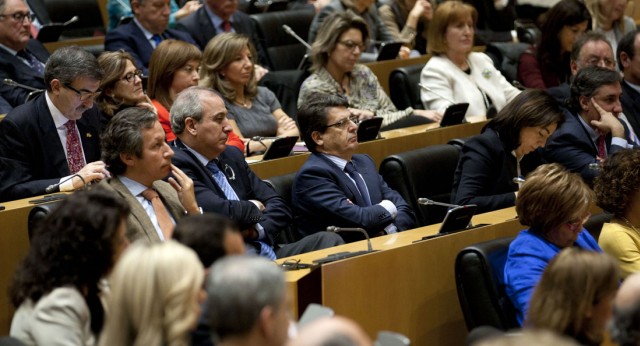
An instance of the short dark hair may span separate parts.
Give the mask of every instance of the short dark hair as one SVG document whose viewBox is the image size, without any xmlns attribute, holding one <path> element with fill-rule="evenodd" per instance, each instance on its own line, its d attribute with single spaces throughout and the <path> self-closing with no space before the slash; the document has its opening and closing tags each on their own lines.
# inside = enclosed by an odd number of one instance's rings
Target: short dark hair
<svg viewBox="0 0 640 346">
<path fill-rule="evenodd" d="M 640 33 L 640 30 L 636 29 L 632 31 L 625 34 L 622 38 L 618 43 L 618 45 L 616 53 L 616 57 L 620 71 L 624 71 L 624 68 L 622 64 L 620 56 L 622 52 L 626 53 L 629 59 L 633 59 L 635 55 L 635 41 L 636 35 Z"/>
<path fill-rule="evenodd" d="M 486 126 L 497 131 L 506 148 L 510 151 L 516 149 L 520 144 L 520 131 L 526 127 L 536 127 L 540 126 L 544 127 L 555 123 L 559 126 L 564 120 L 564 116 L 562 111 L 556 100 L 545 91 L 540 89 L 527 89 L 519 94 L 498 113 Z"/>
<path fill-rule="evenodd" d="M 226 255 L 226 251 L 224 241 L 228 232 L 238 232 L 238 230 L 232 222 L 226 217 L 222 215 L 211 213 L 205 213 L 205 214 L 189 216 L 181 219 L 176 225 L 173 236 L 173 239 L 194 250 L 205 268 L 209 267 L 217 260 Z"/>
<path fill-rule="evenodd" d="M 45 66 L 44 79 L 47 90 L 51 92 L 51 81 L 56 78 L 62 83 L 71 84 L 76 79 L 82 77 L 87 77 L 100 82 L 103 76 L 103 71 L 94 55 L 81 48 L 74 46 L 68 46 L 57 49 L 49 58 Z"/>
<path fill-rule="evenodd" d="M 329 108 L 338 107 L 348 107 L 348 101 L 344 96 L 331 94 L 318 93 L 314 93 L 309 96 L 298 110 L 297 117 L 297 122 L 301 136 L 310 152 L 315 153 L 317 146 L 312 137 L 312 132 L 317 131 L 322 133 L 326 130 L 328 111 Z"/>
<path fill-rule="evenodd" d="M 603 166 L 600 173 L 596 178 L 594 182 L 594 189 L 597 199 L 597 205 L 603 209 L 613 214 L 617 217 L 624 217 L 634 199 L 634 195 L 640 191 L 640 151 L 636 149 L 624 149 L 608 157 Z"/>
<path fill-rule="evenodd" d="M 572 61 L 578 61 L 580 53 L 584 45 L 589 42 L 596 42 L 601 41 L 605 42 L 610 45 L 609 41 L 606 38 L 602 33 L 593 31 L 587 31 L 578 38 L 574 43 L 572 47 L 571 58 Z"/>
<path fill-rule="evenodd" d="M 577 113 L 581 110 L 580 103 L 580 96 L 592 97 L 601 86 L 616 84 L 620 82 L 621 77 L 619 72 L 598 66 L 588 66 L 579 70 L 571 84 L 571 89 L 570 97 L 568 101 L 568 107 L 572 112 Z"/>
<path fill-rule="evenodd" d="M 139 107 L 130 107 L 119 112 L 111 119 L 103 133 L 101 139 L 101 147 L 102 159 L 107 166 L 110 173 L 116 175 L 124 173 L 127 167 L 120 159 L 120 154 L 132 154 L 137 157 L 141 157 L 143 149 L 143 139 L 142 130 L 152 128 L 158 119 L 154 113 L 147 109 Z"/>
</svg>

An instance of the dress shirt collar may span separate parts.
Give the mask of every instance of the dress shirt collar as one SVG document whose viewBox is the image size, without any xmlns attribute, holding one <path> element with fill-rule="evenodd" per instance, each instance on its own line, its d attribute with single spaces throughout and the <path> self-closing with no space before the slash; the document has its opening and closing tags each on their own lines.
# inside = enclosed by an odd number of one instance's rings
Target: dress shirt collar
<svg viewBox="0 0 640 346">
<path fill-rule="evenodd" d="M 4 45 L 0 44 L 0 48 L 4 49 L 5 50 L 11 54 L 11 55 L 16 56 L 16 53 L 17 55 L 18 51 L 12 49 Z"/>
<path fill-rule="evenodd" d="M 149 31 L 134 17 L 133 20 L 134 22 L 139 28 L 143 33 L 145 37 L 147 40 L 151 40 L 152 36 L 154 36 L 154 34 Z"/>
<path fill-rule="evenodd" d="M 202 165 L 206 167 L 210 160 L 209 160 L 201 154 L 195 150 L 191 148 L 183 142 L 182 143 L 186 149 L 192 153 Z"/>
<path fill-rule="evenodd" d="M 625 83 L 634 90 L 639 93 L 640 93 L 640 86 L 629 82 L 625 80 L 622 81 Z"/>
<path fill-rule="evenodd" d="M 122 175 L 118 175 L 118 179 L 122 182 L 132 195 L 136 197 L 141 197 L 141 193 L 147 189 L 149 188 L 146 186 L 125 176 Z"/>
<path fill-rule="evenodd" d="M 47 104 L 56 128 L 59 128 L 65 125 L 69 120 L 68 118 L 63 115 L 59 109 L 55 106 L 50 97 L 48 91 L 45 91 L 45 96 Z"/>
<path fill-rule="evenodd" d="M 327 158 L 337 166 L 340 170 L 344 171 L 345 167 L 348 162 L 348 161 L 341 158 L 333 155 L 327 154 L 322 153 L 321 155 L 325 156 Z"/>
<path fill-rule="evenodd" d="M 211 11 L 209 7 L 205 4 L 204 7 L 206 12 L 214 27 L 217 33 L 221 30 L 222 23 L 225 21 L 220 17 L 218 16 L 212 11 Z M 229 23 L 234 23 L 234 15 L 232 14 L 229 19 Z M 233 28 L 232 31 L 236 31 Z"/>
<path fill-rule="evenodd" d="M 586 123 L 579 113 L 577 116 L 579 121 L 586 130 L 590 137 L 594 143 L 598 143 L 597 142 L 599 135 L 590 125 Z"/>
</svg>

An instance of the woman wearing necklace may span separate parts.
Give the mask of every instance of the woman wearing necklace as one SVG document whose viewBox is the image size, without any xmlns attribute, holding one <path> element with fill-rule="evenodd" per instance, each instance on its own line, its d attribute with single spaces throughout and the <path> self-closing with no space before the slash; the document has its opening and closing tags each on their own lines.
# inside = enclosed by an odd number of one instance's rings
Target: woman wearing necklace
<svg viewBox="0 0 640 346">
<path fill-rule="evenodd" d="M 421 84 L 429 87 L 431 91 L 421 90 L 421 99 L 426 109 L 431 109 L 444 113 L 445 109 L 454 103 L 470 103 L 465 117 L 468 122 L 477 122 L 485 120 L 492 110 L 499 111 L 517 95 L 521 92 L 511 85 L 494 66 L 492 60 L 484 53 L 472 52 L 474 41 L 474 30 L 477 19 L 477 11 L 470 5 L 457 1 L 447 1 L 438 6 L 429 27 L 427 46 L 428 53 L 433 54 L 421 72 Z"/>
<path fill-rule="evenodd" d="M 613 214 L 613 218 L 610 223 L 605 223 L 600 234 L 598 241 L 603 251 L 617 259 L 623 278 L 635 272 L 640 271 L 640 150 L 627 149 L 616 153 L 606 160 L 600 173 L 594 183 L 594 190 L 596 194 L 597 204 L 603 209 Z"/>
<path fill-rule="evenodd" d="M 234 133 L 238 134 L 246 144 L 247 153 L 266 150 L 271 142 L 267 140 L 261 141 L 250 141 L 249 139 L 255 136 L 267 137 L 282 136 L 299 136 L 296 124 L 283 110 L 274 93 L 264 87 L 258 87 L 254 69 L 254 49 L 246 35 L 232 33 L 224 33 L 215 36 L 207 45 L 204 51 L 201 68 L 199 85 L 211 88 L 220 93 L 224 100 L 228 113 L 228 117 Z"/>
<path fill-rule="evenodd" d="M 309 96 L 316 93 L 337 94 L 345 96 L 349 103 L 351 114 L 357 116 L 361 120 L 371 118 L 377 115 L 383 118 L 382 126 L 386 129 L 398 128 L 440 121 L 442 115 L 434 111 L 422 110 L 415 110 L 411 107 L 403 110 L 398 110 L 393 104 L 380 85 L 376 77 L 369 68 L 358 63 L 361 54 L 365 49 L 368 38 L 368 30 L 366 22 L 360 17 L 350 11 L 344 12 L 334 12 L 323 21 L 311 49 L 312 70 L 313 74 L 306 79 L 302 85 L 298 99 L 298 107 L 305 103 Z"/>
</svg>

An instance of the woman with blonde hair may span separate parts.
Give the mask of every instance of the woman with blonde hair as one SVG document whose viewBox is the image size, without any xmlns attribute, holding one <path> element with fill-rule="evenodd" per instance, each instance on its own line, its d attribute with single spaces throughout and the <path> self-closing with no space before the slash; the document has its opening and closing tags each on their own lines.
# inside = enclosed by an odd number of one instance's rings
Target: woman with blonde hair
<svg viewBox="0 0 640 346">
<path fill-rule="evenodd" d="M 585 0 L 585 4 L 590 13 L 593 18 L 592 26 L 592 30 L 603 33 L 611 45 L 615 55 L 618 43 L 626 33 L 633 31 L 636 27 L 634 20 L 630 17 L 625 15 L 628 0 Z"/>
<path fill-rule="evenodd" d="M 189 344 L 189 332 L 195 328 L 200 312 L 200 305 L 204 300 L 205 293 L 202 288 L 204 279 L 204 269 L 196 254 L 190 249 L 174 241 L 160 243 L 136 243 L 124 254 L 110 277 L 111 294 L 108 299 L 107 309 L 108 313 L 107 321 L 99 345 L 135 345 L 156 346 L 165 345 L 169 346 Z"/>
<path fill-rule="evenodd" d="M 611 316 L 613 302 L 619 283 L 620 277 L 616 262 L 606 254 L 586 251 L 575 248 L 568 248 L 563 250 L 553 259 L 549 263 L 536 287 L 530 302 L 525 327 L 530 328 L 550 330 L 566 336 L 572 337 L 582 345 L 600 345 L 603 339 L 603 334 L 607 323 Z"/>
<path fill-rule="evenodd" d="M 204 50 L 200 75 L 200 86 L 211 88 L 219 92 L 223 98 L 228 112 L 229 121 L 235 133 L 241 137 L 246 144 L 246 150 L 247 154 L 260 150 L 264 152 L 270 144 L 270 140 L 251 142 L 250 138 L 257 136 L 263 137 L 284 136 L 299 136 L 296 124 L 283 110 L 274 93 L 267 88 L 258 86 L 254 68 L 255 64 L 255 50 L 247 36 L 235 33 L 222 33 L 211 39 Z"/>
</svg>

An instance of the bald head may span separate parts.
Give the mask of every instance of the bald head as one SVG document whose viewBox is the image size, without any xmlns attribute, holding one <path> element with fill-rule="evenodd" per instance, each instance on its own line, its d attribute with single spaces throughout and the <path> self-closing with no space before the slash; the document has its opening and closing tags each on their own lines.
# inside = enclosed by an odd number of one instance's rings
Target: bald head
<svg viewBox="0 0 640 346">
<path fill-rule="evenodd" d="M 615 299 L 615 306 L 622 308 L 631 306 L 640 302 L 640 273 L 636 273 L 627 277 L 622 284 L 619 289 Z"/>
<path fill-rule="evenodd" d="M 289 342 L 286 346 L 323 346 L 327 345 L 344 346 L 373 346 L 371 340 L 361 327 L 354 322 L 344 317 L 335 316 L 331 317 L 323 318 L 313 322 L 301 329 L 297 337 Z"/>
</svg>

